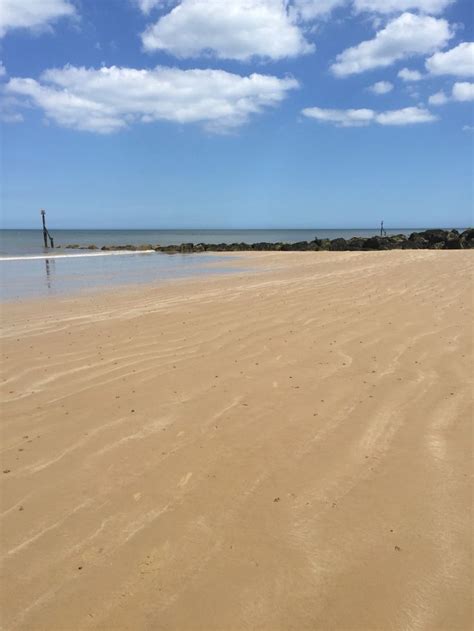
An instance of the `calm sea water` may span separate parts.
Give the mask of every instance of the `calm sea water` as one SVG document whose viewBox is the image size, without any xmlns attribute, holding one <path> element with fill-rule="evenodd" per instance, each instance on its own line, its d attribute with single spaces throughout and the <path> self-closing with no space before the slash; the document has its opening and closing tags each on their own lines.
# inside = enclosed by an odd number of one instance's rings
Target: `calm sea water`
<svg viewBox="0 0 474 631">
<path fill-rule="evenodd" d="M 114 286 L 153 282 L 199 275 L 221 273 L 232 273 L 240 270 L 226 265 L 230 257 L 201 254 L 169 255 L 157 253 L 123 253 L 68 250 L 61 248 L 44 250 L 41 230 L 0 230 L 0 300 L 11 300 L 32 297 L 44 297 Z M 81 245 L 132 245 L 153 244 L 167 245 L 185 242 L 229 243 L 238 242 L 254 243 L 259 241 L 278 242 L 293 242 L 312 239 L 316 236 L 323 238 L 366 236 L 377 234 L 376 230 L 349 229 L 345 230 L 320 230 L 316 229 L 300 230 L 58 230 L 50 229 L 56 245 L 76 244 Z M 410 233 L 412 229 L 387 230 L 387 234 Z"/>
</svg>

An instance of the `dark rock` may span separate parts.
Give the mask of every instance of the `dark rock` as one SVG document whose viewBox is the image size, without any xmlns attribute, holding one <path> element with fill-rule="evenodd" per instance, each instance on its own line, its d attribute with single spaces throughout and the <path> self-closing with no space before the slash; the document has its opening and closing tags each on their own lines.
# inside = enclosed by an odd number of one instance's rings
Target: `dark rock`
<svg viewBox="0 0 474 631">
<path fill-rule="evenodd" d="M 346 240 L 343 238 L 337 238 L 332 240 L 331 240 L 329 249 L 332 251 L 344 251 L 348 249 L 348 245 Z"/>
<path fill-rule="evenodd" d="M 322 239 L 320 242 L 319 247 L 320 245 L 321 250 L 326 250 L 326 251 L 330 250 L 331 245 L 331 241 L 328 239 Z"/>
<path fill-rule="evenodd" d="M 397 245 L 397 248 L 402 250 L 409 249 L 425 249 L 428 247 L 428 243 L 423 239 L 417 240 L 411 240 L 409 239 Z"/>
<path fill-rule="evenodd" d="M 470 249 L 474 249 L 474 229 L 467 229 L 461 233 L 460 238 L 461 245 L 463 248 Z"/>
<path fill-rule="evenodd" d="M 448 249 L 462 249 L 461 240 L 459 237 L 454 236 L 452 237 L 447 239 L 445 243 L 445 247 Z"/>
<path fill-rule="evenodd" d="M 273 245 L 272 243 L 264 242 L 258 242 L 253 244 L 249 247 L 253 250 L 262 251 L 266 251 L 271 250 L 273 249 Z"/>
<path fill-rule="evenodd" d="M 463 248 L 474 249 L 474 229 L 470 228 L 459 234 L 458 230 L 428 230 L 421 232 L 413 232 L 408 238 L 403 234 L 384 236 L 375 235 L 367 238 L 359 237 L 353 237 L 349 240 L 338 238 L 332 240 L 315 238 L 311 241 L 303 241 L 292 243 L 281 243 L 259 242 L 251 244 L 245 243 L 200 243 L 196 244 L 190 243 L 174 244 L 165 246 L 146 244 L 137 246 L 129 244 L 108 246 L 104 245 L 101 249 L 105 251 L 115 250 L 120 251 L 140 251 L 151 250 L 171 254 L 196 252 L 275 251 L 321 251 L 325 250 L 338 251 L 382 250 L 395 249 L 459 249 Z M 72 244 L 64 247 L 71 249 L 97 249 L 96 245 L 84 246 Z"/>
<path fill-rule="evenodd" d="M 348 244 L 348 248 L 353 251 L 359 251 L 363 249 L 365 244 L 366 239 L 359 237 L 353 237 L 346 243 Z"/>
<path fill-rule="evenodd" d="M 388 243 L 390 244 L 390 248 L 397 249 L 401 249 L 403 244 L 407 241 L 407 239 L 406 235 L 402 234 L 397 234 L 399 235 L 393 235 L 387 238 Z"/>
<path fill-rule="evenodd" d="M 366 239 L 364 245 L 364 249 L 377 250 L 384 250 L 390 248 L 390 243 L 387 238 L 379 236 L 374 236 Z"/>
<path fill-rule="evenodd" d="M 430 243 L 421 233 L 411 233 L 408 240 L 413 244 L 416 244 L 416 249 L 429 247 Z"/>
<path fill-rule="evenodd" d="M 302 241 L 300 242 L 296 242 L 292 244 L 292 249 L 296 251 L 307 251 L 308 249 L 308 242 L 306 241 Z"/>
<path fill-rule="evenodd" d="M 430 246 L 440 242 L 445 242 L 448 235 L 448 231 L 437 229 L 431 229 L 418 233 L 414 233 L 408 237 L 412 240 L 424 239 Z"/>
</svg>

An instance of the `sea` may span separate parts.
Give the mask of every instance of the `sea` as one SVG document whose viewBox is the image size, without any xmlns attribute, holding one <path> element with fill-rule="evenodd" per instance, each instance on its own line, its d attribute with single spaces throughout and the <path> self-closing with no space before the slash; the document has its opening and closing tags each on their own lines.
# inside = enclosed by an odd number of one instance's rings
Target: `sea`
<svg viewBox="0 0 474 631">
<path fill-rule="evenodd" d="M 243 269 L 236 266 L 228 266 L 229 256 L 198 254 L 178 254 L 170 255 L 152 252 L 107 252 L 64 249 L 66 245 L 73 244 L 81 246 L 95 245 L 99 248 L 105 245 L 168 245 L 193 242 L 216 243 L 294 242 L 319 238 L 350 238 L 354 236 L 370 236 L 378 233 L 377 229 L 328 229 L 212 230 L 195 229 L 185 230 L 55 230 L 51 227 L 55 248 L 44 249 L 42 230 L 0 230 L 0 300 L 5 301 L 39 297 L 50 297 L 109 287 L 146 283 L 212 274 L 234 273 Z M 387 234 L 411 233 L 415 229 L 386 229 Z"/>
</svg>

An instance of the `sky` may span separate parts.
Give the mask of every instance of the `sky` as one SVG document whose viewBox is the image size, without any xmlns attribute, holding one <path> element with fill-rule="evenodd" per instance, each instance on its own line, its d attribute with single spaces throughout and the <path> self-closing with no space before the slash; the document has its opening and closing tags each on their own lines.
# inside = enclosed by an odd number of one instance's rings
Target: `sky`
<svg viewBox="0 0 474 631">
<path fill-rule="evenodd" d="M 386 228 L 434 226 L 459 227 L 473 225 L 474 57 L 473 0 L 0 0 L 1 225 L 5 228 L 32 228 L 40 226 L 39 208 L 46 208 L 49 228 L 372 228 L 384 220 Z"/>
</svg>

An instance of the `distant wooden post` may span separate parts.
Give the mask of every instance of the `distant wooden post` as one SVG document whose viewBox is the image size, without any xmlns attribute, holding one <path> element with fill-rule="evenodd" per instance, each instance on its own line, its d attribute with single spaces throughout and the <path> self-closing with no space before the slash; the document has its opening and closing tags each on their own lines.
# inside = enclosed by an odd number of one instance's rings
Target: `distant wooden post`
<svg viewBox="0 0 474 631">
<path fill-rule="evenodd" d="M 43 228 L 43 232 L 44 246 L 46 248 L 48 247 L 47 238 L 47 230 L 45 222 L 45 210 L 42 209 L 41 212 Z"/>
<path fill-rule="evenodd" d="M 50 240 L 50 244 L 51 248 L 54 248 L 54 241 L 46 227 L 45 218 L 46 211 L 43 209 L 41 209 L 42 222 L 43 226 L 43 231 L 44 247 L 48 249 L 48 236 Z"/>
</svg>

